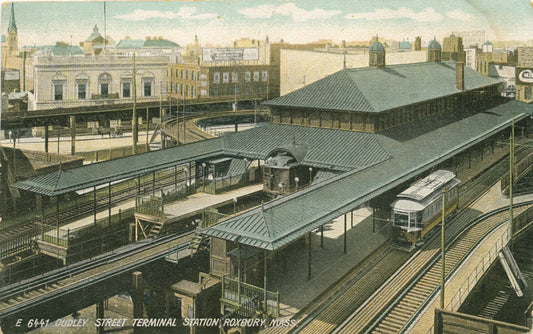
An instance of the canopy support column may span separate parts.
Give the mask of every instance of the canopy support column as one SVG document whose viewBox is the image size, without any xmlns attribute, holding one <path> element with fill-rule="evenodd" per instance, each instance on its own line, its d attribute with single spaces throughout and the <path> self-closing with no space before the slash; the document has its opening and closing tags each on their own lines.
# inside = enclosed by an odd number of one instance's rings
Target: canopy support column
<svg viewBox="0 0 533 334">
<path fill-rule="evenodd" d="M 94 224 L 96 224 L 96 208 L 97 204 L 96 199 L 96 186 L 94 186 L 93 189 L 93 210 Z"/>
<path fill-rule="evenodd" d="M 268 255 L 266 250 L 264 250 L 264 278 L 263 276 L 264 282 L 264 308 L 265 314 L 267 311 L 267 257 Z"/>
<path fill-rule="evenodd" d="M 108 185 L 108 221 L 110 225 L 111 223 L 111 182 L 109 182 Z"/>
<path fill-rule="evenodd" d="M 155 196 L 155 171 L 153 171 L 152 174 L 152 196 Z"/>
<path fill-rule="evenodd" d="M 351 228 L 353 228 L 353 209 L 351 212 Z"/>
<path fill-rule="evenodd" d="M 312 252 L 312 234 L 310 231 L 308 234 L 308 280 L 312 279 L 311 278 L 311 274 Z"/>
<path fill-rule="evenodd" d="M 59 199 L 59 195 L 57 195 L 56 198 L 56 227 L 57 243 L 59 246 L 59 235 L 60 217 Z"/>
<path fill-rule="evenodd" d="M 321 225 L 320 231 L 321 233 L 320 243 L 320 247 L 323 248 L 324 232 L 324 225 Z"/>
<path fill-rule="evenodd" d="M 346 254 L 347 252 L 347 214 L 344 214 L 344 238 L 343 236 L 344 242 L 344 246 L 343 253 Z"/>
</svg>

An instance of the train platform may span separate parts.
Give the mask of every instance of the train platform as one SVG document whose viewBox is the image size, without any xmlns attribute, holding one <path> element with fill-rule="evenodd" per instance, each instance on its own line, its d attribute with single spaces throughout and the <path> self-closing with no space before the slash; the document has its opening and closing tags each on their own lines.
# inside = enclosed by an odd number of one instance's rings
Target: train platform
<svg viewBox="0 0 533 334">
<path fill-rule="evenodd" d="M 114 137 L 98 135 L 82 135 L 76 136 L 76 152 L 90 152 L 105 149 L 117 148 L 131 146 L 132 144 L 132 135 L 130 131 L 120 136 Z M 49 137 L 49 152 L 53 152 L 63 154 L 70 154 L 71 150 L 71 137 L 63 136 L 59 138 L 59 150 L 57 137 Z M 27 138 L 18 138 L 15 147 L 17 148 L 36 151 L 44 151 L 44 139 L 37 137 L 31 137 Z M 146 131 L 139 131 L 138 137 L 140 146 L 146 142 Z M 8 147 L 13 147 L 13 139 L 0 139 L 0 145 Z M 154 139 L 154 143 L 160 143 L 160 137 L 158 133 Z M 147 133 L 149 141 L 154 131 L 152 130 Z"/>
<path fill-rule="evenodd" d="M 236 199 L 262 190 L 263 184 L 257 184 L 214 195 L 200 192 L 191 195 L 186 198 L 165 205 L 164 210 L 165 214 L 174 218 L 178 218 L 181 216 L 186 216 L 212 206 L 217 206 L 228 202 L 232 202 Z M 90 215 L 62 226 L 61 229 L 70 231 L 79 230 L 94 224 L 94 216 Z M 111 215 L 115 215 L 122 211 L 135 207 L 135 200 L 133 199 L 111 206 Z M 98 210 L 95 218 L 98 220 L 109 217 L 109 208 Z M 53 236 L 53 231 L 50 232 Z"/>
<path fill-rule="evenodd" d="M 324 231 L 323 248 L 320 247 L 321 239 L 319 230 L 312 235 L 311 272 L 311 279 L 308 281 L 308 247 L 302 247 L 292 250 L 286 265 L 275 263 L 269 270 L 269 290 L 280 292 L 280 309 L 282 317 L 291 317 L 302 309 L 323 292 L 328 289 L 355 266 L 386 242 L 389 237 L 387 229 L 374 231 L 373 220 L 368 208 L 362 208 L 354 211 L 352 228 L 351 214 L 347 214 L 347 253 L 344 255 L 344 216 L 339 217 L 331 223 L 326 225 Z"/>
<path fill-rule="evenodd" d="M 201 192 L 196 193 L 189 196 L 185 199 L 180 200 L 164 205 L 164 212 L 167 216 L 177 217 L 189 215 L 209 207 L 218 206 L 227 203 L 233 202 L 244 196 L 259 192 L 263 190 L 263 184 L 255 184 L 225 192 L 220 194 L 215 195 Z"/>
</svg>

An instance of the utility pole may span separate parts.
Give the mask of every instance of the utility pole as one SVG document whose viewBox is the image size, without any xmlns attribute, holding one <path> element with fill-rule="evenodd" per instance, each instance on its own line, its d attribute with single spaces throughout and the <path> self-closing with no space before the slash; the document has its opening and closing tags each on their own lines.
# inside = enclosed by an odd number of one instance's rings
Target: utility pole
<svg viewBox="0 0 533 334">
<path fill-rule="evenodd" d="M 162 109 L 162 80 L 160 83 L 160 102 L 159 106 L 160 124 L 160 133 L 161 149 L 164 149 L 164 143 L 162 131 L 163 116 Z"/>
<path fill-rule="evenodd" d="M 137 121 L 138 123 L 136 108 L 136 78 L 135 57 L 135 51 L 133 54 L 133 101 L 132 122 L 132 141 L 133 139 L 132 153 L 133 155 L 137 154 L 138 129 L 138 126 Z"/>
<path fill-rule="evenodd" d="M 445 304 L 445 280 L 446 276 L 445 271 L 445 213 L 446 187 L 443 188 L 442 203 L 442 211 L 441 234 L 441 285 L 440 308 L 444 310 Z"/>
<path fill-rule="evenodd" d="M 514 158 L 515 160 L 514 153 L 514 141 L 515 133 L 514 135 L 515 121 L 514 113 L 513 116 L 511 131 L 509 159 L 510 163 L 509 178 L 509 194 L 510 202 L 509 211 L 510 215 L 509 220 L 509 231 L 508 229 L 509 236 L 510 250 L 513 251 L 513 217 L 513 194 L 514 172 Z"/>
</svg>

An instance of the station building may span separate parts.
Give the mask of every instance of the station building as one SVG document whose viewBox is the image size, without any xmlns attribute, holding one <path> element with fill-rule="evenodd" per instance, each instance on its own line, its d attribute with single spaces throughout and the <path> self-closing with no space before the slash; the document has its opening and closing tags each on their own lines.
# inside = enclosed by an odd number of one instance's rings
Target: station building
<svg viewBox="0 0 533 334">
<path fill-rule="evenodd" d="M 196 170 L 194 186 L 206 181 L 206 168 L 230 158 L 244 163 L 233 165 L 250 168 L 250 161 L 258 160 L 257 167 L 263 167 L 262 180 L 263 190 L 272 196 L 273 200 L 227 217 L 201 232 L 210 237 L 210 280 L 222 285 L 221 312 L 225 316 L 257 311 L 262 308 L 271 313 L 276 307 L 275 287 L 272 282 L 273 266 L 282 268 L 295 249 L 309 246 L 308 278 L 312 277 L 311 241 L 319 233 L 323 238 L 324 226 L 336 218 L 344 216 L 344 249 L 356 247 L 361 257 L 379 247 L 379 241 L 371 247 L 359 247 L 360 243 L 347 244 L 346 216 L 362 207 L 371 207 L 373 212 L 389 210 L 395 195 L 406 189 L 410 183 L 436 169 L 450 170 L 456 174 L 482 161 L 508 138 L 513 121 L 520 127 L 517 136 L 526 136 L 533 109 L 531 105 L 502 97 L 500 93 L 501 82 L 464 67 L 459 56 L 458 62 L 443 62 L 439 43 L 432 41 L 425 63 L 388 66 L 386 62 L 385 49 L 377 40 L 371 47 L 368 57 L 369 67 L 362 69 L 344 69 L 293 92 L 265 103 L 272 110 L 273 124 L 173 148 L 82 167 L 17 182 L 13 186 L 21 191 L 56 198 L 77 190 L 151 173 L 157 170 L 188 165 L 189 171 Z M 378 239 L 378 234 L 371 229 L 362 236 L 363 241 Z M 187 284 L 195 293 L 202 294 L 202 280 L 197 285 Z M 241 291 L 239 282 L 246 283 L 247 292 Z M 187 291 L 180 290 L 175 294 L 187 295 Z M 181 305 L 195 309 L 198 305 Z M 213 171 L 214 180 L 218 173 Z"/>
</svg>

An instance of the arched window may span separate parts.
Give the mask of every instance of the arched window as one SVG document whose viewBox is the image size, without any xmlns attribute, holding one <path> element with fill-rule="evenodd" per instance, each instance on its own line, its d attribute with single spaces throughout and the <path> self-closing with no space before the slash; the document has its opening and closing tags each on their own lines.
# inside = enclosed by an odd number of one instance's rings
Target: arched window
<svg viewBox="0 0 533 334">
<path fill-rule="evenodd" d="M 58 101 L 64 100 L 65 89 L 66 83 L 66 77 L 62 74 L 58 72 L 52 77 L 52 84 L 53 100 Z"/>
<path fill-rule="evenodd" d="M 121 88 L 122 98 L 131 98 L 133 93 L 132 92 L 132 83 L 133 77 L 131 73 L 124 73 L 121 77 Z"/>
<path fill-rule="evenodd" d="M 153 96 L 154 94 L 154 77 L 153 73 L 148 72 L 144 74 L 143 74 L 142 78 L 143 96 L 148 97 Z"/>
<path fill-rule="evenodd" d="M 99 76 L 98 81 L 100 93 L 101 98 L 109 98 L 112 79 L 111 75 L 108 73 L 103 73 Z"/>
<path fill-rule="evenodd" d="M 85 73 L 79 73 L 75 78 L 75 82 L 77 94 L 77 98 L 80 99 L 87 99 L 88 95 L 89 83 L 89 76 Z"/>
</svg>

